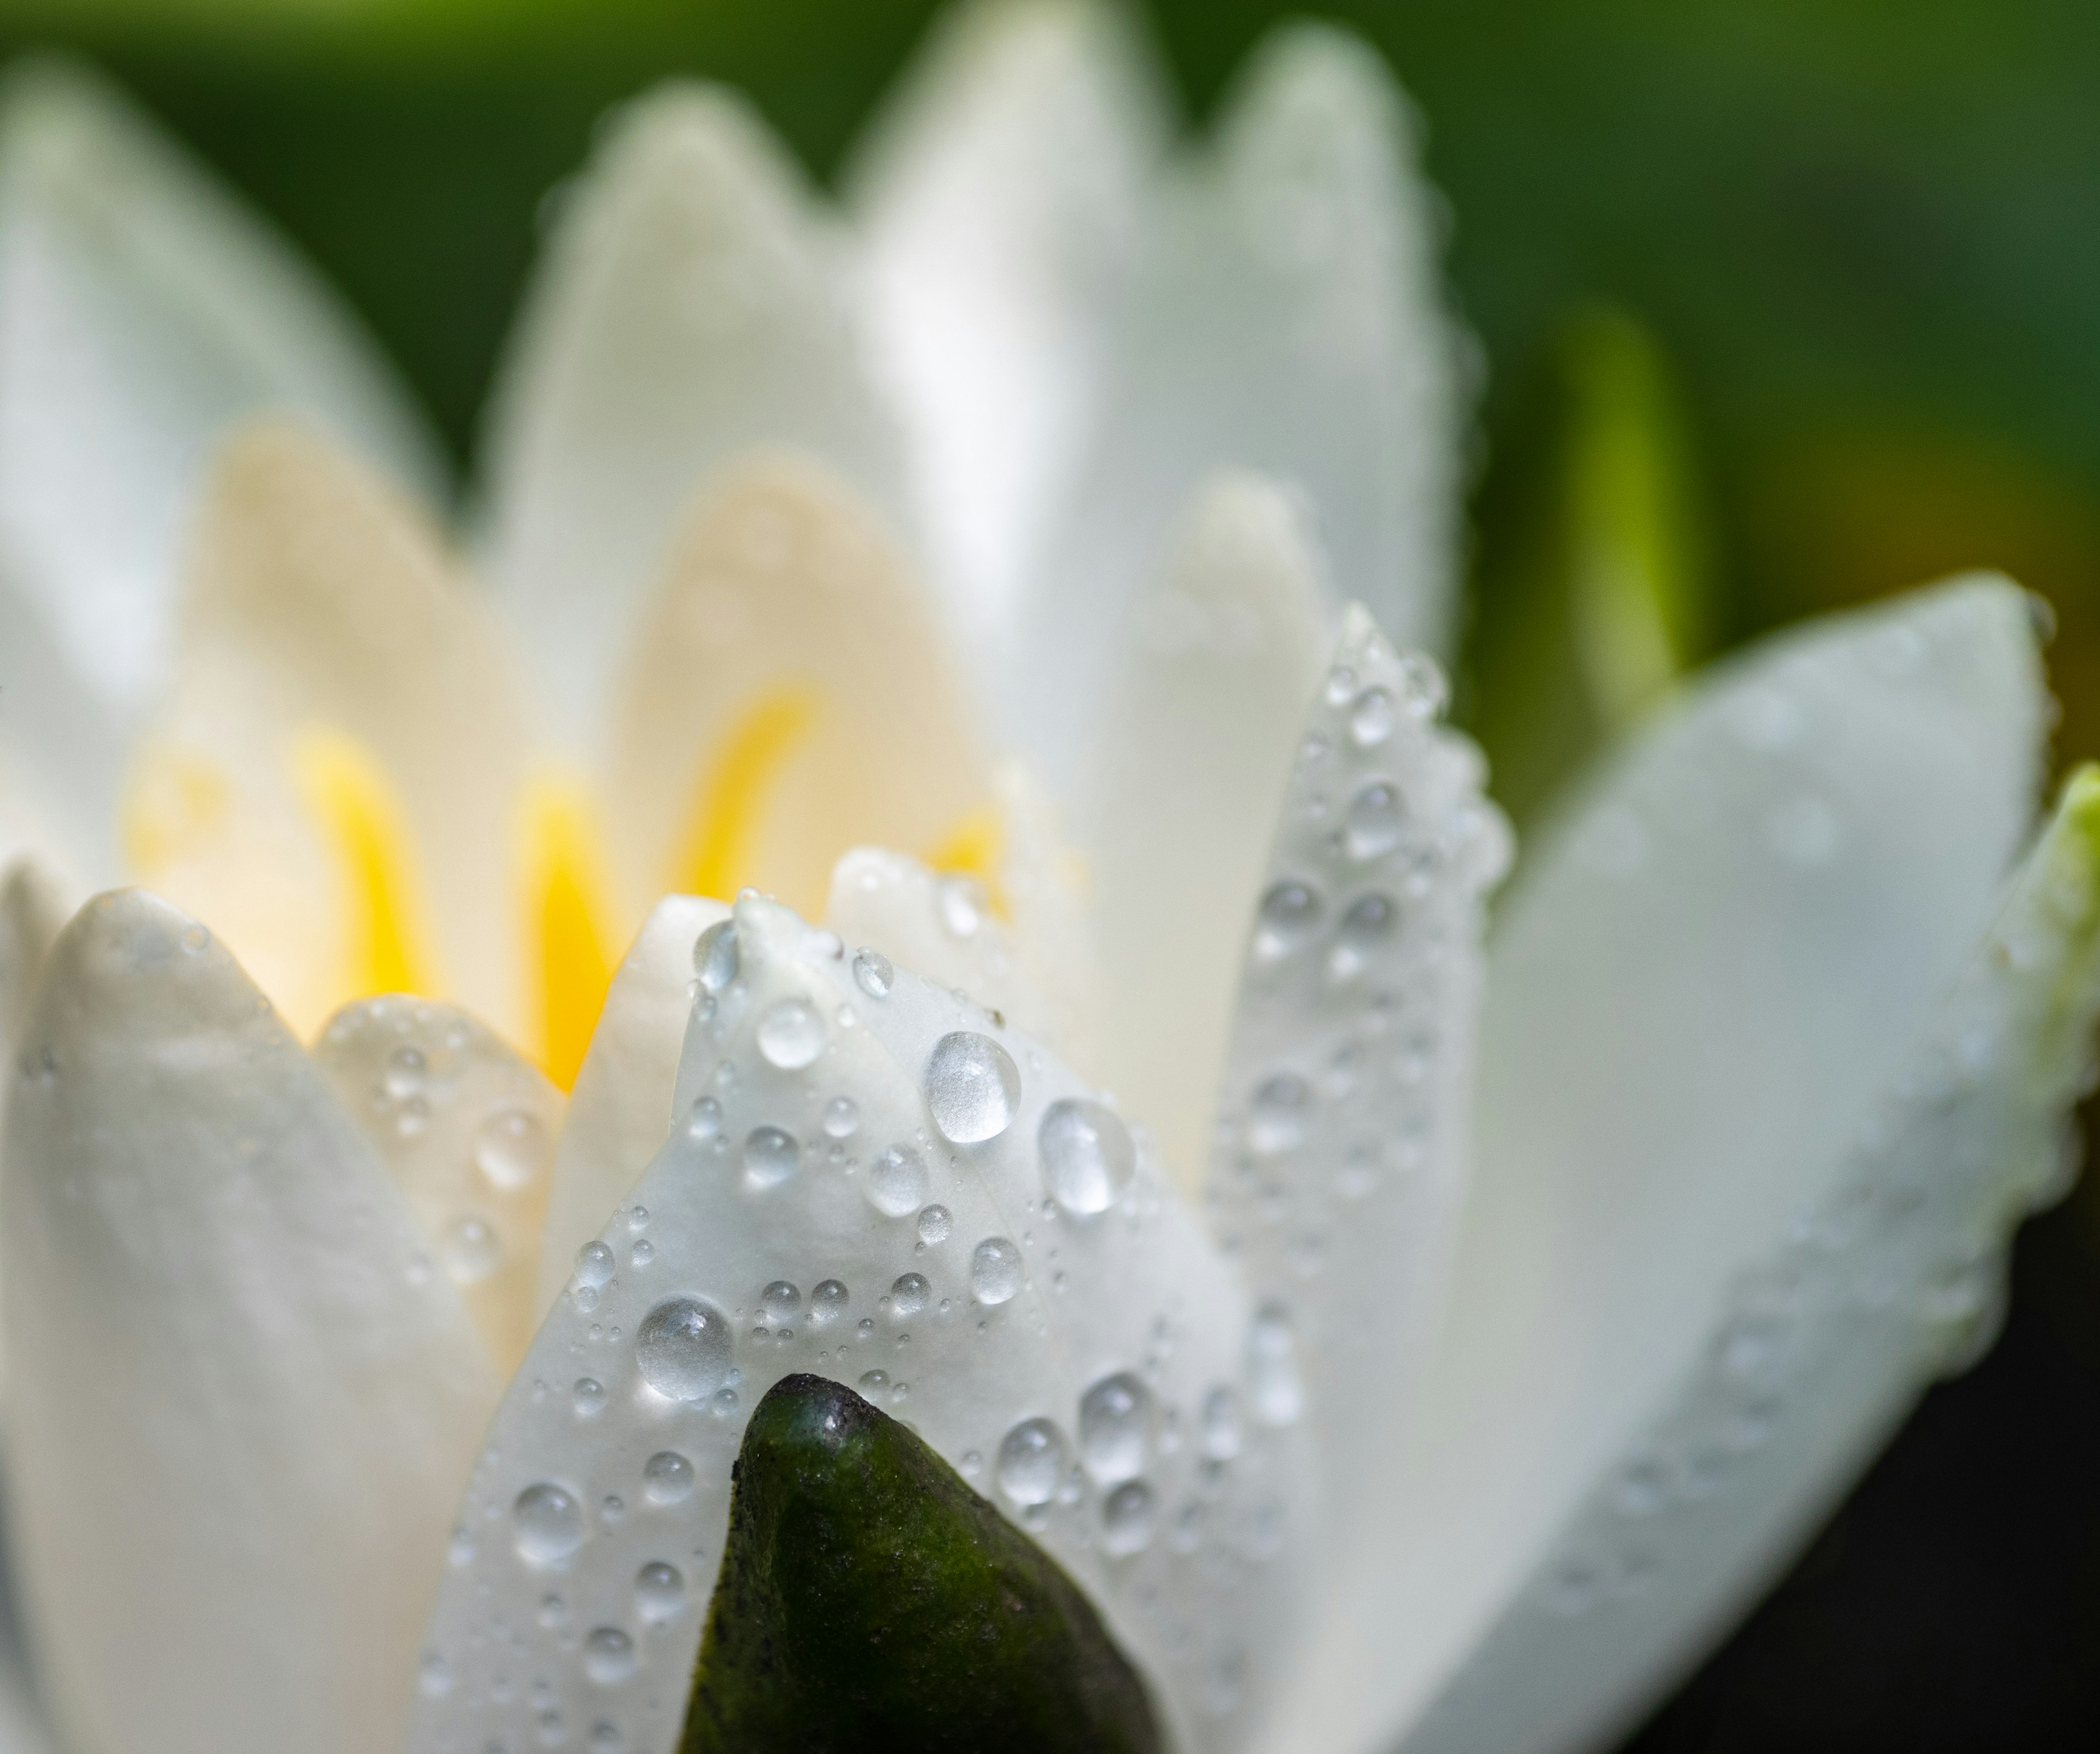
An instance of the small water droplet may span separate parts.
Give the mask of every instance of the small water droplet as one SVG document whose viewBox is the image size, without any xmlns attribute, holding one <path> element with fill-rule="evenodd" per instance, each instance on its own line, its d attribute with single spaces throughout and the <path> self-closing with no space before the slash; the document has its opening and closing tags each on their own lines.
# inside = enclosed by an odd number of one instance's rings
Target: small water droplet
<svg viewBox="0 0 2100 1754">
<path fill-rule="evenodd" d="M 983 886 L 974 878 L 965 874 L 952 874 L 939 879 L 935 888 L 936 906 L 942 923 L 951 935 L 961 940 L 974 936 L 982 928 L 988 906 Z"/>
<path fill-rule="evenodd" d="M 1248 1147 L 1258 1155 L 1272 1156 L 1292 1149 L 1303 1140 L 1312 1105 L 1312 1092 L 1304 1078 L 1285 1072 L 1268 1077 L 1254 1091 L 1246 1129 Z"/>
<path fill-rule="evenodd" d="M 630 1250 L 630 1260 L 636 1267 L 645 1267 L 653 1262 L 655 1254 L 654 1245 L 646 1239 L 636 1241 Z"/>
<path fill-rule="evenodd" d="M 813 1326 L 823 1327 L 832 1324 L 845 1314 L 849 1302 L 849 1289 L 837 1279 L 827 1279 L 818 1283 L 810 1293 L 810 1320 Z"/>
<path fill-rule="evenodd" d="M 585 1668 L 590 1679 L 601 1685 L 612 1685 L 629 1678 L 635 1671 L 636 1658 L 633 1640 L 628 1633 L 618 1628 L 602 1626 L 593 1629 L 585 1642 Z"/>
<path fill-rule="evenodd" d="M 675 1401 L 699 1400 L 717 1389 L 730 1372 L 732 1347 L 730 1324 L 720 1310 L 703 1299 L 682 1296 L 655 1306 L 641 1324 L 635 1342 L 638 1366 L 645 1382 L 657 1392 Z"/>
<path fill-rule="evenodd" d="M 823 1052 L 826 1039 L 823 1022 L 814 1007 L 802 998 L 792 998 L 775 1002 L 761 1016 L 756 1033 L 760 1054 L 770 1064 L 782 1070 L 800 1070 L 813 1064 Z"/>
<path fill-rule="evenodd" d="M 862 948 L 855 955 L 852 967 L 855 982 L 869 998 L 879 999 L 886 998 L 891 989 L 894 978 L 894 968 L 889 959 L 871 948 Z"/>
<path fill-rule="evenodd" d="M 578 1378 L 572 1386 L 571 1398 L 573 1410 L 580 1418 L 594 1418 L 603 1410 L 607 1399 L 606 1391 L 599 1382 L 589 1377 Z"/>
<path fill-rule="evenodd" d="M 765 1126 L 752 1130 L 745 1139 L 743 1154 L 746 1184 L 756 1191 L 774 1188 L 792 1177 L 800 1166 L 800 1144 L 793 1136 L 779 1127 Z"/>
<path fill-rule="evenodd" d="M 1107 1210 L 1121 1197 L 1136 1174 L 1136 1150 L 1131 1136 L 1123 1121 L 1105 1105 L 1084 1099 L 1062 1099 L 1048 1106 L 1038 1128 L 1037 1143 L 1044 1188 L 1061 1210 L 1084 1217 Z"/>
<path fill-rule="evenodd" d="M 889 1379 L 886 1372 L 878 1368 L 865 1372 L 858 1380 L 858 1387 L 865 1397 L 876 1398 L 889 1386 Z"/>
<path fill-rule="evenodd" d="M 929 1173 L 923 1156 L 911 1146 L 900 1143 L 885 1148 L 870 1167 L 864 1183 L 867 1198 L 878 1211 L 889 1217 L 902 1217 L 916 1211 L 924 1202 L 929 1188 Z"/>
<path fill-rule="evenodd" d="M 660 1623 L 676 1618 L 686 1606 L 686 1584 L 682 1574 L 670 1564 L 659 1561 L 644 1564 L 638 1571 L 635 1581 L 635 1597 L 638 1614 L 646 1622 Z"/>
<path fill-rule="evenodd" d="M 450 1694 L 455 1684 L 453 1672 L 443 1657 L 437 1651 L 429 1651 L 424 1655 L 419 1665 L 418 1676 L 419 1690 L 426 1698 L 440 1698 Z"/>
<path fill-rule="evenodd" d="M 1319 890 L 1308 883 L 1288 878 L 1270 885 L 1258 905 L 1255 947 L 1257 955 L 1268 961 L 1279 960 L 1306 942 L 1316 929 L 1324 908 Z"/>
<path fill-rule="evenodd" d="M 585 1534 L 580 1505 L 572 1494 L 550 1482 L 532 1484 L 519 1493 L 513 1505 L 514 1538 L 518 1554 L 530 1564 L 544 1567 L 566 1558 L 581 1545 Z"/>
<path fill-rule="evenodd" d="M 1105 1485 L 1136 1476 L 1144 1467 L 1151 1440 L 1152 1398 L 1143 1382 L 1131 1372 L 1118 1372 L 1096 1381 L 1081 1398 L 1079 1413 L 1079 1453 L 1088 1471 Z"/>
<path fill-rule="evenodd" d="M 927 1284 L 924 1273 L 900 1273 L 889 1289 L 889 1307 L 892 1314 L 900 1316 L 915 1316 L 926 1307 L 926 1299 L 934 1288 Z"/>
<path fill-rule="evenodd" d="M 995 1236 L 981 1240 L 973 1252 L 970 1274 L 972 1292 L 982 1304 L 995 1306 L 1010 1300 L 1021 1289 L 1024 1276 L 1023 1261 L 1020 1249 L 1007 1237 Z"/>
<path fill-rule="evenodd" d="M 1251 1325 L 1247 1348 L 1247 1373 L 1250 1395 L 1255 1412 L 1264 1423 L 1275 1427 L 1294 1423 L 1302 1412 L 1303 1394 L 1297 1364 L 1295 1335 L 1288 1313 L 1278 1304 L 1263 1305 Z"/>
<path fill-rule="evenodd" d="M 1241 1422 L 1238 1395 L 1230 1386 L 1221 1386 L 1213 1388 L 1205 1398 L 1201 1412 L 1201 1444 L 1204 1455 L 1214 1460 L 1226 1461 L 1238 1455 L 1242 1445 Z"/>
<path fill-rule="evenodd" d="M 654 1505 L 668 1506 L 684 1502 L 691 1496 L 695 1482 L 693 1464 L 680 1452 L 666 1450 L 652 1454 L 643 1468 L 643 1496 Z"/>
<path fill-rule="evenodd" d="M 995 1479 L 1001 1491 L 1018 1506 L 1024 1508 L 1050 1503 L 1067 1464 L 1069 1452 L 1062 1434 L 1049 1419 L 1038 1417 L 1022 1421 L 1010 1430 L 999 1445 L 995 1465 Z"/>
<path fill-rule="evenodd" d="M 1111 1556 L 1126 1556 L 1140 1551 L 1150 1545 L 1156 1530 L 1156 1497 L 1151 1487 L 1143 1480 L 1132 1480 L 1118 1486 L 1107 1494 L 1102 1506 L 1102 1545 Z"/>
<path fill-rule="evenodd" d="M 801 1314 L 801 1301 L 799 1289 L 792 1282 L 780 1280 L 768 1283 L 761 1294 L 760 1306 L 761 1318 L 768 1324 L 777 1327 L 792 1323 Z"/>
<path fill-rule="evenodd" d="M 494 1272 L 501 1263 L 503 1251 L 500 1237 L 485 1219 L 470 1214 L 454 1219 L 446 1231 L 442 1253 L 448 1275 L 456 1284 L 465 1285 L 478 1283 Z"/>
<path fill-rule="evenodd" d="M 474 1160 L 478 1169 L 492 1186 L 506 1192 L 523 1188 L 536 1178 L 545 1163 L 548 1145 L 547 1129 L 536 1116 L 521 1109 L 505 1109 L 487 1117 L 477 1130 L 473 1147 Z"/>
<path fill-rule="evenodd" d="M 584 1245 L 578 1253 L 574 1264 L 574 1276 L 578 1285 L 594 1290 L 601 1289 L 612 1280 L 616 1269 L 615 1258 L 611 1248 L 602 1241 L 594 1240 Z"/>
<path fill-rule="evenodd" d="M 994 1040 L 973 1032 L 955 1031 L 942 1037 L 929 1056 L 923 1078 L 924 1095 L 936 1126 L 945 1138 L 958 1144 L 977 1144 L 999 1135 L 1012 1123 L 1021 1095 L 1021 1076 L 1010 1055 Z"/>
<path fill-rule="evenodd" d="M 382 1078 L 382 1086 L 386 1095 L 398 1100 L 416 1095 L 421 1090 L 426 1071 L 426 1058 L 419 1048 L 405 1044 L 397 1047 L 390 1054 Z"/>
<path fill-rule="evenodd" d="M 841 1139 L 852 1136 L 859 1125 L 859 1114 L 857 1104 L 849 1097 L 840 1096 L 832 1100 L 826 1108 L 823 1125 L 826 1135 L 835 1139 Z"/>
<path fill-rule="evenodd" d="M 1383 687 L 1374 685 L 1358 694 L 1350 708 L 1349 727 L 1352 740 L 1360 747 L 1374 747 L 1388 741 L 1395 729 L 1396 720 L 1396 705 L 1390 692 Z"/>
<path fill-rule="evenodd" d="M 696 939 L 693 952 L 693 966 L 703 991 L 709 996 L 718 995 L 736 980 L 740 967 L 740 950 L 734 921 L 724 920 L 706 929 Z"/>
<path fill-rule="evenodd" d="M 1372 780 L 1359 788 L 1349 801 L 1345 830 L 1345 842 L 1349 856 L 1360 862 L 1381 857 L 1399 846 L 1403 835 L 1403 809 L 1398 789 L 1387 780 Z"/>
</svg>

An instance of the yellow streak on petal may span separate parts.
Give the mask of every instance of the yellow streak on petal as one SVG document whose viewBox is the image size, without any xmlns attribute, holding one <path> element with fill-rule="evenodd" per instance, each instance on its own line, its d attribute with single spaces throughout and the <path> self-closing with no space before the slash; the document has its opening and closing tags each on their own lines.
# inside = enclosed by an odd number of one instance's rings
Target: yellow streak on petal
<svg viewBox="0 0 2100 1754">
<path fill-rule="evenodd" d="M 967 812 L 951 825 L 947 833 L 925 856 L 925 863 L 938 871 L 972 875 L 982 884 L 990 907 L 1003 919 L 1010 919 L 1010 908 L 999 880 L 1005 853 L 1006 832 L 1003 816 L 995 806 L 982 805 Z"/>
<path fill-rule="evenodd" d="M 571 778 L 543 776 L 527 788 L 523 816 L 527 967 L 537 969 L 539 1060 L 549 1080 L 566 1092 L 571 1088 L 588 1047 L 614 971 L 605 900 L 607 894 L 600 834 L 584 787 Z"/>
<path fill-rule="evenodd" d="M 791 685 L 765 693 L 735 721 L 697 790 L 688 827 L 680 840 L 672 876 L 672 886 L 681 892 L 728 901 L 746 884 L 752 870 L 764 805 L 783 766 L 816 723 L 821 704 L 814 690 Z"/>
<path fill-rule="evenodd" d="M 390 992 L 435 995 L 437 987 L 423 922 L 412 836 L 384 770 L 359 742 L 333 729 L 309 728 L 297 736 L 289 762 L 300 797 L 320 835 L 337 858 L 342 881 L 344 957 L 341 976 L 345 999 Z"/>
</svg>

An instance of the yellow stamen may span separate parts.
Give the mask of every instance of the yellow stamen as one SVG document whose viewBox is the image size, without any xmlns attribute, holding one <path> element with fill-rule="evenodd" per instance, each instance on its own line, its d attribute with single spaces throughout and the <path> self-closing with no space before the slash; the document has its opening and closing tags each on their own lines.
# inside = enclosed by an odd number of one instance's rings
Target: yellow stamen
<svg viewBox="0 0 2100 1754">
<path fill-rule="evenodd" d="M 302 732 L 294 743 L 290 765 L 302 799 L 315 824 L 339 861 L 345 912 L 342 981 L 346 998 L 386 993 L 433 994 L 436 987 L 422 923 L 410 833 L 386 776 L 368 752 L 355 740 L 333 729 L 315 728 Z"/>
<path fill-rule="evenodd" d="M 1002 919 L 1011 918 L 1008 903 L 999 881 L 1005 852 L 1005 826 L 1001 813 L 993 806 L 986 805 L 971 809 L 957 820 L 940 842 L 925 855 L 925 862 L 938 870 L 971 875 L 982 885 L 990 906 Z"/>
<path fill-rule="evenodd" d="M 782 767 L 816 722 L 820 707 L 814 690 L 786 685 L 763 694 L 735 722 L 699 787 L 687 831 L 681 838 L 671 877 L 674 888 L 683 892 L 730 901 L 752 875 L 764 805 Z"/>
<path fill-rule="evenodd" d="M 523 822 L 527 965 L 539 970 L 539 1057 L 548 1078 L 566 1092 L 573 1086 L 602 1005 L 613 970 L 605 906 L 607 889 L 599 851 L 601 842 L 583 786 L 569 778 L 546 778 L 535 782 L 527 791 Z"/>
</svg>

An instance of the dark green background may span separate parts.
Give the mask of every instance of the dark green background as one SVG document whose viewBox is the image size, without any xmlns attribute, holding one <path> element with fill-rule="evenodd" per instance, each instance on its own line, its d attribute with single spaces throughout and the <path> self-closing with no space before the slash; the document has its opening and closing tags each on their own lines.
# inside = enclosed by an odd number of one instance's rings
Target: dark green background
<svg viewBox="0 0 2100 1754">
<path fill-rule="evenodd" d="M 2052 661 L 2066 709 L 2060 754 L 2100 754 L 2100 6 L 2089 0 L 1361 0 L 1323 8 L 1380 43 L 1430 120 L 1429 167 L 1456 209 L 1451 277 L 1492 363 L 1476 571 L 1489 604 L 1504 590 L 1553 441 L 1555 338 L 1583 306 L 1606 301 L 1648 326 L 1674 375 L 1716 570 L 1715 625 L 1724 639 L 1970 565 L 2001 565 L 2055 602 L 2062 626 Z M 744 86 L 815 172 L 826 176 L 935 9 L 922 1 L 430 0 L 290 20 L 294 0 L 108 0 L 99 9 L 0 2 L 0 50 L 60 41 L 90 50 L 289 231 L 350 295 L 399 359 L 461 456 L 533 245 L 538 196 L 581 159 L 601 108 L 668 71 L 698 72 Z M 2077 1205 L 2027 1233 L 2007 1341 L 1979 1372 L 1935 1395 L 1793 1580 L 1644 1734 L 1643 1751 L 2100 1747 L 2100 1277 Z M 1199 119 L 1277 8 L 1253 0 L 1158 0 L 1150 15 L 1191 114 Z"/>
</svg>

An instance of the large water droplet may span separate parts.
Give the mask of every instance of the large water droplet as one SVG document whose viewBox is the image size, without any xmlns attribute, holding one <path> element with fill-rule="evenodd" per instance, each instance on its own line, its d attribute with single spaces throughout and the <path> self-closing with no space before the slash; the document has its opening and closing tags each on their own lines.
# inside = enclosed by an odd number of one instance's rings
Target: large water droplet
<svg viewBox="0 0 2100 1754">
<path fill-rule="evenodd" d="M 576 1257 L 573 1275 L 579 1285 L 594 1290 L 601 1289 L 612 1280 L 616 1268 L 616 1262 L 612 1249 L 602 1241 L 594 1240 L 584 1245 Z"/>
<path fill-rule="evenodd" d="M 664 1562 L 651 1562 L 639 1567 L 635 1581 L 635 1596 L 638 1611 L 645 1622 L 660 1623 L 677 1617 L 686 1606 L 686 1584 L 682 1574 L 675 1567 Z"/>
<path fill-rule="evenodd" d="M 637 1362 L 644 1381 L 658 1392 L 674 1400 L 699 1400 L 721 1386 L 730 1368 L 732 1342 L 729 1322 L 719 1309 L 703 1299 L 685 1297 L 666 1300 L 651 1310 L 641 1324 L 636 1339 Z"/>
<path fill-rule="evenodd" d="M 1038 1147 L 1045 1189 L 1062 1210 L 1079 1215 L 1091 1215 L 1110 1209 L 1128 1187 L 1135 1174 L 1136 1152 L 1130 1133 L 1120 1118 L 1104 1105 L 1085 1099 L 1063 1099 L 1049 1105 L 1038 1128 Z"/>
<path fill-rule="evenodd" d="M 492 1275 L 501 1263 L 503 1250 L 500 1237 L 485 1219 L 470 1214 L 453 1220 L 445 1232 L 443 1254 L 448 1275 L 455 1283 L 463 1285 L 475 1284 Z"/>
<path fill-rule="evenodd" d="M 1345 831 L 1346 845 L 1350 857 L 1359 861 L 1370 860 L 1391 852 L 1400 844 L 1403 832 L 1403 809 L 1399 791 L 1388 781 L 1374 780 L 1360 787 L 1348 805 Z"/>
<path fill-rule="evenodd" d="M 793 1136 L 779 1127 L 765 1126 L 752 1130 L 743 1144 L 743 1162 L 747 1184 L 755 1189 L 766 1189 L 779 1185 L 794 1174 L 800 1164 L 800 1144 Z"/>
<path fill-rule="evenodd" d="M 871 948 L 862 948 L 856 954 L 852 967 L 856 984 L 870 997 L 879 999 L 887 997 L 893 983 L 894 968 L 889 959 Z"/>
<path fill-rule="evenodd" d="M 1054 1496 L 1066 1465 L 1068 1452 L 1064 1437 L 1054 1423 L 1045 1418 L 1031 1418 L 1015 1425 L 1001 1442 L 995 1463 L 995 1476 L 1001 1491 L 1017 1505 L 1025 1508 L 1048 1503 Z"/>
<path fill-rule="evenodd" d="M 801 998 L 792 998 L 775 1002 L 761 1016 L 756 1033 L 759 1051 L 767 1062 L 782 1070 L 799 1070 L 813 1064 L 823 1051 L 826 1038 L 822 1021 L 814 1007 Z"/>
<path fill-rule="evenodd" d="M 636 1659 L 633 1640 L 626 1632 L 614 1627 L 598 1627 L 589 1634 L 585 1642 L 585 1668 L 590 1679 L 602 1685 L 611 1685 L 627 1679 L 635 1672 Z"/>
<path fill-rule="evenodd" d="M 942 1037 L 929 1057 L 923 1080 L 925 1099 L 937 1128 L 951 1142 L 964 1144 L 977 1143 L 998 1136 L 1011 1124 L 1019 1102 L 1021 1082 L 1017 1068 L 1008 1052 L 991 1038 L 970 1031 L 954 1031 Z"/>
<path fill-rule="evenodd" d="M 929 1173 L 923 1157 L 911 1146 L 899 1143 L 887 1148 L 870 1165 L 865 1184 L 867 1197 L 878 1211 L 889 1217 L 902 1217 L 914 1212 L 924 1203 L 929 1188 Z"/>
<path fill-rule="evenodd" d="M 517 1551 L 528 1563 L 543 1567 L 566 1558 L 581 1545 L 585 1533 L 582 1509 L 574 1496 L 557 1484 L 541 1483 L 527 1487 L 517 1496 L 513 1507 L 514 1535 Z"/>
<path fill-rule="evenodd" d="M 1098 1380 L 1083 1395 L 1079 1412 L 1079 1457 L 1089 1473 L 1105 1485 L 1131 1479 L 1143 1470 L 1149 1446 L 1152 1407 L 1150 1393 L 1140 1379 L 1131 1372 L 1118 1372 Z"/>
<path fill-rule="evenodd" d="M 508 1192 L 528 1185 L 540 1173 L 546 1159 L 548 1140 L 545 1126 L 536 1116 L 519 1109 L 505 1109 L 488 1116 L 477 1130 L 473 1145 L 474 1161 L 482 1174 L 496 1188 Z"/>
<path fill-rule="evenodd" d="M 776 1280 L 768 1284 L 761 1294 L 761 1312 L 763 1319 L 770 1326 L 779 1327 L 792 1322 L 801 1313 L 801 1302 L 799 1289 L 792 1282 Z"/>
<path fill-rule="evenodd" d="M 1129 1480 L 1109 1492 L 1102 1505 L 1102 1545 L 1110 1554 L 1120 1557 L 1139 1552 L 1151 1544 L 1156 1528 L 1156 1498 L 1151 1487 L 1143 1480 Z"/>
<path fill-rule="evenodd" d="M 1024 1275 L 1022 1256 L 1017 1246 L 1008 1238 L 995 1236 L 981 1240 L 973 1252 L 970 1274 L 971 1290 L 981 1303 L 996 1306 L 1009 1300 L 1021 1289 Z"/>
<path fill-rule="evenodd" d="M 695 1471 L 692 1463 L 682 1453 L 667 1450 L 653 1454 L 643 1467 L 644 1495 L 653 1505 L 667 1506 L 684 1502 L 690 1497 L 695 1486 Z"/>
<path fill-rule="evenodd" d="M 740 967 L 740 951 L 734 921 L 724 920 L 708 928 L 698 936 L 693 950 L 693 963 L 702 989 L 710 995 L 718 994 L 736 980 Z"/>
<path fill-rule="evenodd" d="M 849 1305 L 849 1289 L 837 1279 L 827 1279 L 819 1283 L 814 1288 L 810 1298 L 810 1320 L 814 1326 L 828 1326 L 844 1315 Z"/>
<path fill-rule="evenodd" d="M 1251 1324 L 1247 1351 L 1247 1373 L 1251 1401 L 1256 1416 L 1265 1424 L 1279 1427 L 1294 1422 L 1302 1412 L 1303 1394 L 1297 1364 L 1295 1336 L 1288 1313 L 1277 1304 L 1263 1305 Z"/>
<path fill-rule="evenodd" d="M 892 1312 L 901 1316 L 908 1316 L 923 1311 L 930 1294 L 930 1285 L 924 1276 L 915 1272 L 908 1272 L 897 1278 L 890 1288 Z"/>
<path fill-rule="evenodd" d="M 945 1241 L 951 1232 L 952 1218 L 949 1210 L 942 1205 L 928 1205 L 917 1214 L 916 1228 L 920 1241 L 929 1246 Z"/>
</svg>

